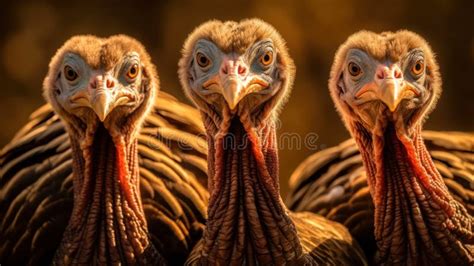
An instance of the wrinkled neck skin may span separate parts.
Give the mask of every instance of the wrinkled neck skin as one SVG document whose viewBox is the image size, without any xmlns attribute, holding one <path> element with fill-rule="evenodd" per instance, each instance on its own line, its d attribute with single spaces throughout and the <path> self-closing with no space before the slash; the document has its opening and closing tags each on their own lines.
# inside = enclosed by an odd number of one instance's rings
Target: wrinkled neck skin
<svg viewBox="0 0 474 266">
<path fill-rule="evenodd" d="M 426 148 L 421 135 L 421 124 L 414 125 L 411 132 L 405 129 L 401 123 L 393 122 L 380 122 L 388 120 L 381 119 L 370 133 L 362 125 L 355 123 L 351 125 L 353 135 L 359 146 L 368 177 L 368 183 L 375 207 L 375 237 L 378 248 L 375 258 L 376 264 L 397 265 L 472 265 L 474 261 L 474 236 L 472 232 L 474 220 L 462 205 L 453 199 Z"/>
<path fill-rule="evenodd" d="M 96 122 L 85 125 L 85 130 L 79 131 L 73 128 L 68 128 L 73 152 L 73 170 L 74 204 L 72 214 L 55 257 L 54 264 L 62 265 L 75 264 L 100 265 L 121 264 L 145 264 L 156 263 L 159 259 L 159 255 L 150 240 L 140 195 L 138 158 L 136 133 L 122 134 L 116 133 L 112 130 L 107 130 L 101 122 Z"/>
<path fill-rule="evenodd" d="M 300 264 L 308 260 L 299 241 L 294 224 L 291 220 L 279 194 L 278 159 L 275 124 L 273 118 L 264 119 L 254 122 L 247 113 L 236 115 L 224 114 L 222 118 L 212 117 L 203 113 L 204 123 L 207 130 L 209 146 L 209 183 L 210 199 L 208 211 L 208 220 L 202 242 L 202 248 L 197 260 L 187 263 L 202 265 L 265 265 Z"/>
</svg>

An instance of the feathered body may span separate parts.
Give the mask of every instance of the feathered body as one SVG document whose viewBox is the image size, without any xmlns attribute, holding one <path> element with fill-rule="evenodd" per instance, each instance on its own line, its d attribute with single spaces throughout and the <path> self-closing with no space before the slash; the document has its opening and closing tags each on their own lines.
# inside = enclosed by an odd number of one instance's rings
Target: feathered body
<svg viewBox="0 0 474 266">
<path fill-rule="evenodd" d="M 336 221 L 346 226 L 364 250 L 367 257 L 373 257 L 376 250 L 376 244 L 374 236 L 374 206 L 367 182 L 367 176 L 360 153 L 354 140 L 350 139 L 336 146 L 325 149 L 312 155 L 303 161 L 294 171 L 289 182 L 290 191 L 285 202 L 290 209 L 297 212 L 308 211 L 319 214 L 331 220 Z M 463 204 L 466 208 L 470 215 L 474 215 L 474 135 L 469 133 L 454 132 L 423 131 L 423 138 L 437 168 L 454 199 Z"/>
<path fill-rule="evenodd" d="M 321 264 L 350 265 L 366 263 L 364 256 L 347 231 L 343 226 L 310 213 L 290 213 L 284 205 L 279 193 L 279 165 L 275 122 L 282 105 L 289 96 L 295 73 L 295 68 L 283 40 L 273 27 L 257 19 L 238 22 L 211 21 L 203 24 L 190 35 L 185 43 L 179 71 L 182 87 L 201 112 L 208 139 L 209 198 L 208 219 L 203 238 L 193 251 L 187 262 L 188 265 L 218 265 L 222 264 L 241 265 L 255 265 L 259 264 L 282 265 L 289 264 L 302 265 Z"/>
<path fill-rule="evenodd" d="M 472 209 L 469 196 L 472 192 L 472 134 L 444 136 L 440 133 L 428 134 L 427 139 L 429 146 L 423 141 L 422 126 L 427 116 L 434 108 L 441 93 L 441 78 L 435 57 L 427 42 L 417 34 L 407 31 L 377 33 L 362 31 L 349 37 L 336 53 L 329 81 L 329 89 L 333 100 L 347 128 L 354 139 L 361 156 L 356 156 L 333 166 L 338 169 L 355 166 L 354 172 L 349 171 L 339 177 L 324 177 L 315 183 L 323 184 L 327 182 L 341 184 L 349 178 L 355 178 L 357 182 L 344 184 L 348 186 L 354 185 L 355 190 L 346 195 L 341 187 L 325 192 L 325 186 L 321 186 L 318 194 L 327 196 L 317 199 L 310 197 L 315 203 L 345 198 L 336 205 L 348 203 L 343 207 L 331 210 L 332 214 L 345 212 L 352 213 L 351 206 L 359 210 L 343 219 L 362 242 L 369 254 L 375 253 L 373 260 L 376 264 L 441 265 L 452 263 L 471 265 L 474 261 L 474 219 L 470 213 Z M 296 187 L 295 180 L 301 179 L 294 175 L 292 185 L 301 192 L 292 192 L 289 202 L 292 207 L 302 209 L 308 204 L 301 200 L 303 196 L 302 183 Z M 435 158 L 441 154 L 442 161 L 459 162 L 451 166 L 458 168 L 454 175 Z M 325 172 L 331 165 L 317 162 L 312 169 Z M 323 152 L 313 157 L 315 161 L 332 159 Z M 341 150 L 345 157 L 355 152 L 354 147 L 346 144 L 348 149 Z M 376 245 L 374 250 L 372 238 L 360 236 L 372 230 Z M 373 212 L 373 221 L 356 224 L 363 217 L 367 218 Z M 361 174 L 357 159 L 363 162 L 365 174 Z M 368 203 L 369 192 L 374 207 Z M 338 147 L 326 152 L 337 152 Z M 309 182 L 304 185 L 314 187 Z M 365 196 L 365 201 L 357 202 Z"/>
<path fill-rule="evenodd" d="M 203 128 L 196 119 L 199 115 L 196 110 L 178 101 L 166 93 L 157 93 L 156 73 L 143 47 L 136 41 L 126 36 L 115 36 L 105 40 L 88 35 L 71 38 L 53 58 L 45 84 L 45 95 L 58 115 L 54 114 L 50 105 L 44 106 L 32 115 L 30 121 L 1 152 L 0 213 L 2 220 L 0 226 L 0 260 L 7 265 L 27 264 L 32 265 L 53 263 L 62 264 L 79 263 L 96 264 L 125 262 L 134 264 L 161 263 L 182 263 L 201 234 L 206 217 L 207 192 L 204 187 L 206 172 L 206 144 L 202 137 Z"/>
</svg>

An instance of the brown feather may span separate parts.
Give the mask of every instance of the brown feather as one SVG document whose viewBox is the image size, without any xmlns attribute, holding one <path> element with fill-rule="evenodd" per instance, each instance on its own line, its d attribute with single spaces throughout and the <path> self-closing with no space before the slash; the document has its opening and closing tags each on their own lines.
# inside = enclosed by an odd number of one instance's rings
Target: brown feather
<svg viewBox="0 0 474 266">
<path fill-rule="evenodd" d="M 355 142 L 351 139 L 331 148 L 315 153 L 300 164 L 293 173 L 290 179 L 290 191 L 285 201 L 290 209 L 296 211 L 308 211 L 323 215 L 329 219 L 339 222 L 345 225 L 360 244 L 366 253 L 367 257 L 371 257 L 375 251 L 375 240 L 373 236 L 374 224 L 373 226 L 374 208 L 368 189 L 365 171 L 358 171 L 363 168 L 362 162 Z M 461 153 L 464 157 L 474 157 L 474 134 L 455 132 L 424 131 L 423 136 L 430 153 L 448 188 L 453 197 L 465 206 L 470 215 L 474 215 L 474 164 L 457 154 Z M 317 204 L 325 198 L 331 198 L 324 204 Z M 331 193 L 335 190 L 342 190 L 339 194 Z M 346 163 L 355 159 L 355 165 Z M 365 199 L 361 201 L 360 198 L 363 194 Z M 318 190 L 311 189 L 317 186 Z"/>
<path fill-rule="evenodd" d="M 50 105 L 44 105 L 38 109 L 13 141 L 6 145 L 0 153 L 0 216 L 2 220 L 0 227 L 0 254 L 0 260 L 7 265 L 14 264 L 49 264 L 60 241 L 72 209 L 72 201 L 71 150 L 65 132 L 63 123 L 53 113 Z M 153 243 L 171 263 L 183 261 L 201 234 L 206 217 L 206 207 L 208 196 L 205 186 L 207 179 L 206 168 L 202 169 L 207 153 L 201 149 L 195 150 L 193 145 L 186 145 L 187 149 L 180 149 L 179 139 L 167 139 L 154 137 L 154 142 L 161 145 L 147 145 L 147 142 L 139 142 L 139 152 L 141 168 L 141 188 L 144 208 Z M 151 132 L 157 132 L 165 128 L 181 134 L 188 133 L 185 143 L 202 143 L 202 128 L 193 117 L 197 112 L 182 112 L 178 110 L 194 110 L 190 107 L 179 102 L 164 92 L 160 92 L 149 120 L 161 120 L 166 124 L 160 125 L 146 122 L 142 130 L 148 137 Z M 159 158 L 165 158 L 172 166 L 167 173 L 152 174 L 147 166 L 142 163 L 145 159 L 156 163 Z M 186 160 L 186 164 L 182 164 L 180 155 L 194 156 L 195 160 Z M 172 106 L 178 106 L 177 110 L 166 107 L 167 103 Z M 172 158 L 166 155 L 172 153 Z"/>
</svg>

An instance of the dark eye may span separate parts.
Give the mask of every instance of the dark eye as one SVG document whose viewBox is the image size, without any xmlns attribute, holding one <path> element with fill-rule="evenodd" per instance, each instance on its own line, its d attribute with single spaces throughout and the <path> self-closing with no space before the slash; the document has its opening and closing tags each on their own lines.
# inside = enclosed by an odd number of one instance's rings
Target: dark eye
<svg viewBox="0 0 474 266">
<path fill-rule="evenodd" d="M 348 65 L 348 70 L 351 75 L 355 77 L 359 76 L 362 72 L 361 68 L 355 63 L 354 62 L 350 62 Z"/>
<path fill-rule="evenodd" d="M 138 64 L 134 64 L 131 66 L 130 67 L 127 73 L 128 74 L 126 74 L 129 79 L 134 79 L 138 76 L 139 70 L 139 66 Z"/>
<path fill-rule="evenodd" d="M 65 78 L 69 81 L 73 81 L 77 79 L 78 78 L 78 74 L 77 73 L 73 68 L 68 65 L 66 65 L 63 70 Z"/>
<path fill-rule="evenodd" d="M 266 53 L 261 56 L 259 60 L 262 65 L 265 66 L 269 66 L 273 61 L 273 52 L 271 51 L 267 51 Z"/>
<path fill-rule="evenodd" d="M 211 63 L 209 58 L 202 53 L 198 52 L 196 55 L 196 59 L 197 63 L 201 68 L 205 68 L 209 66 L 210 64 Z"/>
<path fill-rule="evenodd" d="M 420 75 L 424 70 L 425 67 L 424 62 L 421 58 L 420 60 L 416 61 L 416 62 L 413 66 L 411 70 L 412 74 L 416 76 Z"/>
</svg>

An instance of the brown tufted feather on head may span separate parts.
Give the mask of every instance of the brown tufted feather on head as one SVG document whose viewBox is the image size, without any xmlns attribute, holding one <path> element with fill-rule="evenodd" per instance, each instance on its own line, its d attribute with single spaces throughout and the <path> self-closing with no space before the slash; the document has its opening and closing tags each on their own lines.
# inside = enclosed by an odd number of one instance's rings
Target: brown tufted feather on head
<svg viewBox="0 0 474 266">
<path fill-rule="evenodd" d="M 395 32 L 384 32 L 379 34 L 364 30 L 351 35 L 337 50 L 330 73 L 329 86 L 330 94 L 348 129 L 355 121 L 361 124 L 366 128 L 371 130 L 379 120 L 391 120 L 401 127 L 409 131 L 414 125 L 423 123 L 424 119 L 434 108 L 441 93 L 441 78 L 435 56 L 427 42 L 417 34 L 407 30 L 402 30 Z"/>
<path fill-rule="evenodd" d="M 179 62 L 179 78 L 186 95 L 205 113 L 221 113 L 230 112 L 241 116 L 243 110 L 250 110 L 250 113 L 259 113 L 258 121 L 278 112 L 290 93 L 295 74 L 295 67 L 293 61 L 289 55 L 285 42 L 278 32 L 269 24 L 259 19 L 245 19 L 239 22 L 231 21 L 224 22 L 216 20 L 209 21 L 197 27 L 187 38 L 182 49 L 182 57 Z"/>
<path fill-rule="evenodd" d="M 89 125 L 95 125 L 101 122 L 114 134 L 127 131 L 134 131 L 143 121 L 144 114 L 151 109 L 159 84 L 155 67 L 151 62 L 150 57 L 141 43 L 127 35 L 116 35 L 105 39 L 90 35 L 79 35 L 71 38 L 56 52 L 49 65 L 49 70 L 43 84 L 44 96 L 54 109 L 65 122 L 68 128 L 75 131 L 82 131 Z"/>
<path fill-rule="evenodd" d="M 133 51 L 139 54 L 142 64 L 149 68 L 150 74 L 154 74 L 156 79 L 156 71 L 154 66 L 151 62 L 151 58 L 141 43 L 135 39 L 126 35 L 120 34 L 118 35 L 114 35 L 107 38 L 103 38 L 92 35 L 77 35 L 72 37 L 63 44 L 57 51 L 51 60 L 49 66 L 49 74 L 53 72 L 59 71 L 61 61 L 66 53 L 71 53 L 79 55 L 91 68 L 96 69 L 103 68 L 101 69 L 109 70 L 117 64 L 123 57 L 126 54 Z"/>
</svg>

